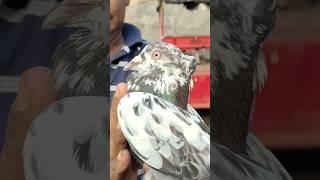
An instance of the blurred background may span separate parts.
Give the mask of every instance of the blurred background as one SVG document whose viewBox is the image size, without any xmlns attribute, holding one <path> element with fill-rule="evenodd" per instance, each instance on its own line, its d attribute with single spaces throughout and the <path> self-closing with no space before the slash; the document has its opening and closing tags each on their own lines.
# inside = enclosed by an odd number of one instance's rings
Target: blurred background
<svg viewBox="0 0 320 180">
<path fill-rule="evenodd" d="M 308 180 L 316 180 L 320 179 L 320 166 L 316 164 L 320 161 L 320 87 L 319 72 L 318 68 L 320 64 L 320 2 L 317 0 L 282 0 L 277 23 L 272 36 L 264 47 L 267 63 L 269 75 L 267 85 L 257 97 L 256 110 L 252 127 L 255 133 L 275 154 L 295 179 Z"/>
<path fill-rule="evenodd" d="M 269 74 L 266 86 L 257 96 L 254 118 L 251 128 L 263 143 L 270 148 L 293 177 L 299 180 L 320 180 L 320 174 L 320 132 L 320 82 L 319 78 L 320 56 L 320 2 L 316 0 L 280 0 L 280 9 L 276 26 L 272 35 L 264 47 Z M 161 40 L 175 44 L 188 53 L 198 56 L 201 60 L 201 64 L 194 76 L 195 86 L 191 95 L 191 102 L 205 119 L 209 120 L 209 95 L 210 81 L 209 77 L 210 41 L 210 8 L 205 4 L 190 3 L 186 4 L 163 4 L 159 6 L 159 0 L 132 0 L 127 12 L 126 21 L 136 25 L 141 29 L 145 40 Z"/>
</svg>

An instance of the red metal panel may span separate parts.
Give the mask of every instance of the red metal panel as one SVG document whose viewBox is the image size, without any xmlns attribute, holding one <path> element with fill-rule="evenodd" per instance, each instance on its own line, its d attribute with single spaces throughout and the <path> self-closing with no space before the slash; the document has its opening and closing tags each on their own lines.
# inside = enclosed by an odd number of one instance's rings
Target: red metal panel
<svg viewBox="0 0 320 180">
<path fill-rule="evenodd" d="M 306 134 L 310 132 L 320 131 L 320 77 L 319 73 L 320 63 L 320 42 L 291 42 L 270 42 L 265 48 L 266 52 L 269 75 L 267 84 L 263 91 L 257 95 L 256 109 L 252 126 L 257 135 L 263 137 L 271 137 L 276 138 L 271 134 L 283 134 L 287 133 L 302 134 Z M 282 142 L 282 144 L 277 144 L 277 146 L 286 146 L 286 142 Z"/>
<path fill-rule="evenodd" d="M 173 44 L 180 48 L 180 49 L 184 51 L 194 49 L 206 48 L 210 48 L 210 37 L 208 36 L 185 36 L 181 37 L 167 37 L 163 38 L 163 41 L 169 43 Z"/>
<path fill-rule="evenodd" d="M 204 109 L 206 108 L 210 108 L 210 75 L 209 71 L 205 71 L 207 72 L 196 72 L 193 77 L 194 84 L 194 88 L 192 90 L 190 94 L 190 98 L 189 100 L 191 105 L 195 108 L 200 108 Z"/>
</svg>

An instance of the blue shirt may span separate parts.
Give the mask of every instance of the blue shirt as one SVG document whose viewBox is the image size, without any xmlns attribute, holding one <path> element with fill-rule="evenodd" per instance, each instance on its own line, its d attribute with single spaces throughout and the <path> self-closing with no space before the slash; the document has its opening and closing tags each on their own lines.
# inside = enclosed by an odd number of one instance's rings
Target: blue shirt
<svg viewBox="0 0 320 180">
<path fill-rule="evenodd" d="M 127 24 L 125 23 L 123 27 L 123 29 L 122 34 L 124 38 L 125 44 L 120 51 L 116 54 L 112 56 L 110 56 L 110 97 L 113 97 L 113 95 L 115 91 L 116 85 L 122 82 L 126 82 L 129 72 L 125 71 L 123 71 L 124 66 L 130 61 L 137 55 L 138 55 L 147 43 L 146 41 L 142 39 L 141 33 L 139 29 L 131 24 Z"/>
</svg>

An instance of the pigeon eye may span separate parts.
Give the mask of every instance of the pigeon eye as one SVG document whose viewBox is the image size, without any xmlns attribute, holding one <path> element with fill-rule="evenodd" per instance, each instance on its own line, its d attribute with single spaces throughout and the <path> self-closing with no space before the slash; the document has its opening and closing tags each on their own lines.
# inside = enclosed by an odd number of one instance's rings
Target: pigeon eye
<svg viewBox="0 0 320 180">
<path fill-rule="evenodd" d="M 160 59 L 161 55 L 162 54 L 158 51 L 154 51 L 152 54 L 152 57 L 156 60 Z"/>
</svg>

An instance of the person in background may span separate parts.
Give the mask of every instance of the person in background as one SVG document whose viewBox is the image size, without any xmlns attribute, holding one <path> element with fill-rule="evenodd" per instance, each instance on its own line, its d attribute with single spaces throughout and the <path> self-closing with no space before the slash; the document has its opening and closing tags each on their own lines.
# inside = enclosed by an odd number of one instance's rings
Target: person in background
<svg viewBox="0 0 320 180">
<path fill-rule="evenodd" d="M 113 95 L 112 105 L 110 113 L 110 162 L 110 180 L 137 179 L 138 167 L 131 157 L 130 153 L 127 149 L 126 141 L 120 129 L 117 125 L 117 120 L 116 109 L 119 101 L 127 92 L 127 88 L 125 82 L 128 76 L 128 72 L 123 71 L 123 67 L 135 56 L 139 53 L 146 44 L 146 41 L 143 40 L 139 29 L 132 25 L 124 23 L 125 10 L 129 3 L 129 0 L 110 0 L 110 15 L 109 19 L 110 23 L 109 35 L 110 41 L 110 90 L 111 98 Z M 57 95 L 54 89 L 54 78 L 51 70 L 43 67 L 35 67 L 25 72 L 21 77 L 19 89 L 16 99 L 11 108 L 6 133 L 5 145 L 0 157 L 0 179 L 13 180 L 24 180 L 22 153 L 24 140 L 29 127 L 35 117 L 49 104 L 55 101 Z"/>
</svg>

